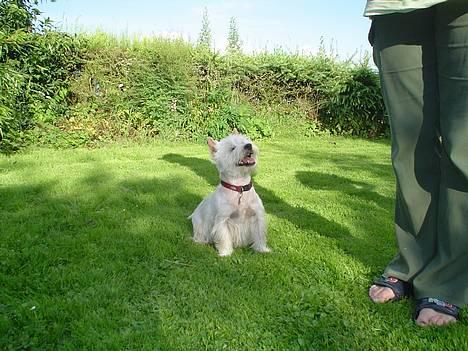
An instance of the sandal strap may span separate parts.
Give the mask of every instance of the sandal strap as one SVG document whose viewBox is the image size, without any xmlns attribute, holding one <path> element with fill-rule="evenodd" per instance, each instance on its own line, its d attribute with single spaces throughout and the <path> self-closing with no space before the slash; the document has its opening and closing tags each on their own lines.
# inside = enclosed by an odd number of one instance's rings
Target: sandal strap
<svg viewBox="0 0 468 351">
<path fill-rule="evenodd" d="M 425 308 L 428 308 L 447 315 L 452 316 L 459 320 L 460 314 L 460 309 L 459 307 L 441 300 L 434 298 L 427 297 L 427 298 L 418 299 L 418 303 L 415 309 L 414 315 L 413 317 L 415 321 L 418 318 L 420 311 Z"/>
<path fill-rule="evenodd" d="M 391 301 L 396 301 L 410 296 L 411 290 L 410 284 L 394 277 L 389 277 L 381 276 L 380 278 L 374 281 L 374 285 L 390 288 L 393 292 L 395 296 Z"/>
</svg>

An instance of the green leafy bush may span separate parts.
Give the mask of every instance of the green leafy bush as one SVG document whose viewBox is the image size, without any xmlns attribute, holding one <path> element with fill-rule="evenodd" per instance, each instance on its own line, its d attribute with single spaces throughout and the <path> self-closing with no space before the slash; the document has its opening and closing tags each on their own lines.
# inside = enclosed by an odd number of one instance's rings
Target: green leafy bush
<svg viewBox="0 0 468 351">
<path fill-rule="evenodd" d="M 386 136 L 388 132 L 377 72 L 365 61 L 359 64 L 341 61 L 322 52 L 314 56 L 293 55 L 280 51 L 250 55 L 245 55 L 235 50 L 223 55 L 211 51 L 209 47 L 192 45 L 182 40 L 171 40 L 154 37 L 144 38 L 117 37 L 105 33 L 83 34 L 72 36 L 54 30 L 48 21 L 39 21 L 35 1 L 0 0 L 0 123 L 1 151 L 8 152 L 18 149 L 27 141 L 59 147 L 95 146 L 101 143 L 119 139 L 157 137 L 171 140 L 190 139 L 221 138 L 235 129 L 255 139 L 286 133 L 292 136 L 299 134 L 314 135 L 324 132 L 369 137 Z"/>
<path fill-rule="evenodd" d="M 376 137 L 388 134 L 389 129 L 381 94 L 380 86 L 377 74 L 366 65 L 358 65 L 350 68 L 337 88 L 334 93 L 329 95 L 321 108 L 321 112 L 324 126 L 330 130 L 338 134 L 346 134 L 355 135 L 363 137 Z"/>
<path fill-rule="evenodd" d="M 49 20 L 38 21 L 37 17 L 39 13 L 35 7 L 36 1 L 0 0 L 0 131 L 2 139 L 0 146 L 0 151 L 9 152 L 16 150 L 24 144 L 26 132 L 39 123 L 52 123 L 58 118 L 66 114 L 70 95 L 69 88 L 69 82 L 73 75 L 78 72 L 82 64 L 81 57 L 82 44 L 79 38 L 52 30 Z"/>
<path fill-rule="evenodd" d="M 232 78 L 232 85 L 251 99 L 276 103 L 283 101 L 293 104 L 308 102 L 308 108 L 315 112 L 310 121 L 333 133 L 355 135 L 365 137 L 376 137 L 388 134 L 388 125 L 385 116 L 378 75 L 369 65 L 367 60 L 357 65 L 347 62 L 340 62 L 333 58 L 323 55 L 309 57 L 290 55 L 279 52 L 274 54 L 263 54 L 256 56 L 237 56 L 226 59 L 220 67 L 224 74 Z"/>
</svg>

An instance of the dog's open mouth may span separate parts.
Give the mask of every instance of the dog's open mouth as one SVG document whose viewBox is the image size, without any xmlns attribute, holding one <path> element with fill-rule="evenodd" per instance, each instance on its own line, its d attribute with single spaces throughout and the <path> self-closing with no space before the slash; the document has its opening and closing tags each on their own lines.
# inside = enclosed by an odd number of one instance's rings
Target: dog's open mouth
<svg viewBox="0 0 468 351">
<path fill-rule="evenodd" d="M 252 154 L 248 154 L 242 159 L 238 162 L 238 166 L 251 166 L 255 165 L 256 161 L 255 160 L 252 156 Z"/>
</svg>

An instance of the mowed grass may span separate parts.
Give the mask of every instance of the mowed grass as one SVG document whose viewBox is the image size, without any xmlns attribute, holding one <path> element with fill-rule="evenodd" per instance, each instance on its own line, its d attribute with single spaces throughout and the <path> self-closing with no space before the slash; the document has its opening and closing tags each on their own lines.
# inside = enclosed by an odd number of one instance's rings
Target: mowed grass
<svg viewBox="0 0 468 351">
<path fill-rule="evenodd" d="M 413 302 L 407 301 L 383 305 L 372 305 L 367 296 L 368 283 L 379 274 L 395 252 L 392 221 L 394 183 L 388 143 L 339 138 L 281 139 L 258 143 L 261 151 L 259 170 L 253 181 L 267 211 L 271 254 L 257 254 L 248 249 L 237 249 L 231 257 L 219 258 L 212 247 L 194 244 L 190 239 L 191 224 L 187 217 L 203 197 L 215 188 L 219 178 L 204 144 L 157 143 L 144 145 L 116 145 L 93 150 L 62 150 L 36 149 L 0 160 L 0 349 L 71 350 L 457 350 L 468 349 L 467 317 L 456 325 L 441 329 L 416 327 L 411 319 Z"/>
</svg>

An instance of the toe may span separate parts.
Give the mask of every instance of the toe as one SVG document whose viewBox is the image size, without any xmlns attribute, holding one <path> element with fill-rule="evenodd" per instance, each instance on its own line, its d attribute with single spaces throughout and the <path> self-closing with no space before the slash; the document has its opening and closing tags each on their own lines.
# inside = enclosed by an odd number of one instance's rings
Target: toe
<svg viewBox="0 0 468 351">
<path fill-rule="evenodd" d="M 419 326 L 424 327 L 428 326 L 427 322 L 423 320 L 418 320 L 420 319 L 416 320 L 416 324 Z"/>
<path fill-rule="evenodd" d="M 373 302 L 378 303 L 384 303 L 392 299 L 395 295 L 393 291 L 390 288 L 373 285 L 369 290 L 369 296 Z"/>
<path fill-rule="evenodd" d="M 451 324 L 456 322 L 456 320 L 454 317 L 446 315 L 440 315 L 437 321 L 437 325 L 442 326 Z"/>
<path fill-rule="evenodd" d="M 443 321 L 443 317 L 438 314 L 437 314 L 430 317 L 427 324 L 430 325 L 442 325 Z"/>
<path fill-rule="evenodd" d="M 420 311 L 418 318 L 416 320 L 416 324 L 420 326 L 442 326 L 450 324 L 457 322 L 456 321 L 455 317 L 427 308 L 425 308 Z"/>
</svg>

